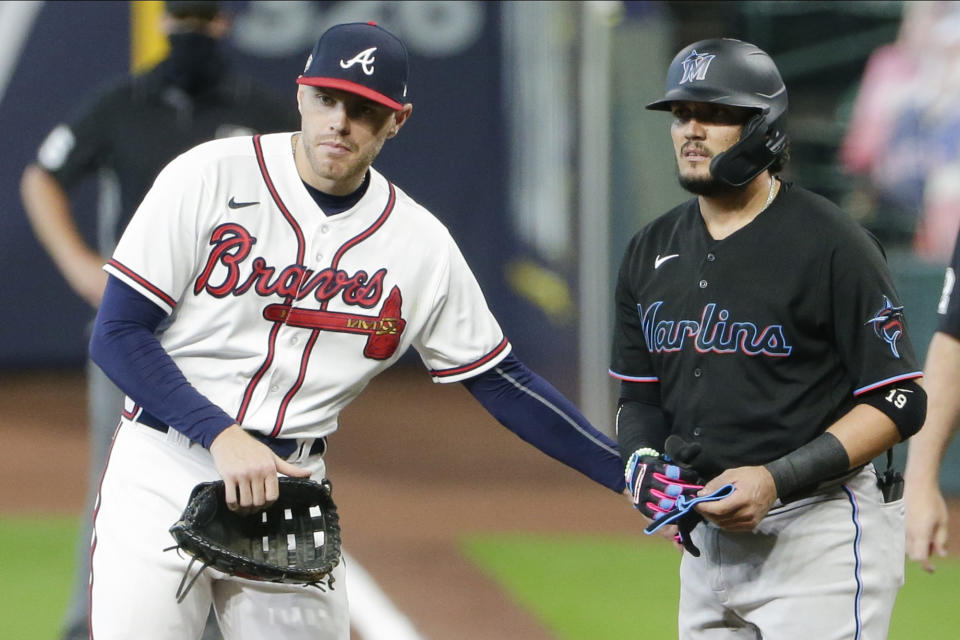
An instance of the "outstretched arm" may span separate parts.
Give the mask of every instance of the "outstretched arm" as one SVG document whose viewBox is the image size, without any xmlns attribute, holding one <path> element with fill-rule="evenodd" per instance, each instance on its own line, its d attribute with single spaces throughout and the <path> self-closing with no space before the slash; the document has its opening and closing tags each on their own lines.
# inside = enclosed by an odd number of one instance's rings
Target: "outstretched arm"
<svg viewBox="0 0 960 640">
<path fill-rule="evenodd" d="M 479 402 L 502 424 L 518 436 L 552 457 L 616 492 L 624 490 L 623 469 L 616 443 L 592 426 L 577 408 L 546 380 L 526 367 L 521 361 L 511 354 L 493 368 L 462 383 Z"/>
</svg>

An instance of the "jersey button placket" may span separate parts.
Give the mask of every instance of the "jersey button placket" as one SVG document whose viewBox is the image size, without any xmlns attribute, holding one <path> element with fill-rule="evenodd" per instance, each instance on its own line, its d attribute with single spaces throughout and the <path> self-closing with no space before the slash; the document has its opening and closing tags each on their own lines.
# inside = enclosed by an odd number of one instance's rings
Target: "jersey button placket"
<svg viewBox="0 0 960 640">
<path fill-rule="evenodd" d="M 330 242 L 329 235 L 332 230 L 333 226 L 330 222 L 323 222 L 316 229 L 313 236 L 313 243 L 316 248 L 314 255 L 318 268 L 322 268 L 324 256 L 330 253 L 326 250 L 329 249 L 328 243 Z"/>
<path fill-rule="evenodd" d="M 692 371 L 692 374 L 695 379 L 698 380 L 702 379 L 703 375 L 703 370 L 700 366 L 696 366 Z M 700 437 L 701 433 L 701 427 L 694 427 L 691 432 L 691 435 L 695 438 Z"/>
<path fill-rule="evenodd" d="M 705 263 L 713 263 L 716 259 L 716 255 L 712 252 L 708 252 L 705 257 Z M 701 289 L 706 289 L 709 285 L 709 281 L 705 278 L 701 278 L 698 283 L 698 287 Z"/>
</svg>

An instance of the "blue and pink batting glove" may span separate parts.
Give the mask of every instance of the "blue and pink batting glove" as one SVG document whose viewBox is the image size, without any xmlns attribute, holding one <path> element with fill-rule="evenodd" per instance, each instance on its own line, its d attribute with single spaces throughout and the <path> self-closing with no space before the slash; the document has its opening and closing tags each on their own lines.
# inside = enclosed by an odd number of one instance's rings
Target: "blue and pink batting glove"
<svg viewBox="0 0 960 640">
<path fill-rule="evenodd" d="M 695 498 L 697 493 L 703 486 L 697 473 L 691 469 L 677 466 L 653 448 L 641 448 L 632 453 L 625 468 L 625 480 L 632 497 L 633 506 L 650 519 L 656 521 L 675 509 L 678 498 L 684 495 L 688 501 Z"/>
</svg>

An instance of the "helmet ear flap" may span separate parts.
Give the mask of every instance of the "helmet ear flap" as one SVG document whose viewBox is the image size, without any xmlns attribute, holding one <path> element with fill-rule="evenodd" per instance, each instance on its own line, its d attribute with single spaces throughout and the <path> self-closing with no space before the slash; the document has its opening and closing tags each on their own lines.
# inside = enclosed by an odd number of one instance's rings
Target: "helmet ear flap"
<svg viewBox="0 0 960 640">
<path fill-rule="evenodd" d="M 782 151 L 786 143 L 786 136 L 777 122 L 768 123 L 766 114 L 760 112 L 745 123 L 739 141 L 725 151 L 715 156 L 710 164 L 711 175 L 725 184 L 735 187 L 742 187 L 770 166 Z"/>
</svg>

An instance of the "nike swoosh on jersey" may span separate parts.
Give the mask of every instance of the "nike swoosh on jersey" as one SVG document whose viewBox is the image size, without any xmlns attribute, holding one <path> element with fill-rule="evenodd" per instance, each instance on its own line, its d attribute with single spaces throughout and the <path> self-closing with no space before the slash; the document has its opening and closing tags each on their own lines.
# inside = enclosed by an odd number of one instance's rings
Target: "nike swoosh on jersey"
<svg viewBox="0 0 960 640">
<path fill-rule="evenodd" d="M 655 260 L 654 269 L 659 269 L 660 266 L 669 260 L 674 258 L 679 257 L 679 254 L 673 254 L 667 255 L 662 257 L 658 254 Z"/>
<path fill-rule="evenodd" d="M 237 209 L 259 204 L 259 201 L 243 202 L 239 202 L 235 201 L 234 197 L 231 197 L 227 204 L 230 209 Z"/>
</svg>

